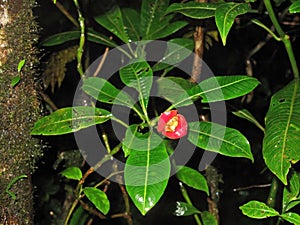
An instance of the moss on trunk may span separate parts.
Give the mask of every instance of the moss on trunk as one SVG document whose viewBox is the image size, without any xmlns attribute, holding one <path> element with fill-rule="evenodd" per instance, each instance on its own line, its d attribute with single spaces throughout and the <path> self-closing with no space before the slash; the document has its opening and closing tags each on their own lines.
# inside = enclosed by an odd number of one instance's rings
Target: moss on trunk
<svg viewBox="0 0 300 225">
<path fill-rule="evenodd" d="M 39 101 L 36 89 L 36 70 L 38 63 L 38 56 L 36 47 L 34 46 L 37 40 L 37 27 L 32 12 L 35 2 L 34 0 L 0 0 L 0 119 L 0 219 L 0 224 L 33 224 L 33 191 L 31 183 L 31 175 L 34 169 L 34 162 L 41 153 L 38 147 L 38 142 L 30 136 L 30 131 L 34 123 L 39 118 Z M 21 175 L 28 175 L 27 179 L 18 180 L 9 190 L 17 195 L 15 201 L 11 196 L 5 192 L 6 187 L 12 179 Z M 17 86 L 11 88 L 11 80 L 19 74 L 21 79 Z M 17 67 L 19 62 L 25 58 L 26 63 L 21 72 L 18 74 Z"/>
</svg>

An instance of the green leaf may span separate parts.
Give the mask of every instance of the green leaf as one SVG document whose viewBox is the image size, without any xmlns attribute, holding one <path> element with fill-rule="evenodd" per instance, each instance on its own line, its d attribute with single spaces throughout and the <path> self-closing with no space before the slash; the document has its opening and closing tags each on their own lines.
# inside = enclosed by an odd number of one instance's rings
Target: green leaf
<svg viewBox="0 0 300 225">
<path fill-rule="evenodd" d="M 292 13 L 299 13 L 300 11 L 300 1 L 296 1 L 292 3 L 289 8 L 289 12 Z"/>
<path fill-rule="evenodd" d="M 292 212 L 290 212 L 280 215 L 281 218 L 295 225 L 300 225 L 300 215 L 296 213 Z"/>
<path fill-rule="evenodd" d="M 174 213 L 175 216 L 188 216 L 193 215 L 201 212 L 198 209 L 191 205 L 185 202 L 181 202 L 177 201 L 176 204 L 176 209 Z"/>
<path fill-rule="evenodd" d="M 231 113 L 233 113 L 233 114 L 240 118 L 245 119 L 254 124 L 263 131 L 264 131 L 264 129 L 251 113 L 246 109 L 241 109 L 243 110 L 239 110 Z"/>
<path fill-rule="evenodd" d="M 201 213 L 201 218 L 203 222 L 203 225 L 218 225 L 218 223 L 214 215 L 213 215 L 209 212 L 207 211 L 205 211 Z"/>
<path fill-rule="evenodd" d="M 124 27 L 125 27 L 124 24 L 121 11 L 119 7 L 116 5 L 114 8 L 102 15 L 98 16 L 94 18 L 96 22 L 118 37 L 119 38 L 125 43 L 129 43 L 130 38 L 129 37 Z"/>
<path fill-rule="evenodd" d="M 151 134 L 144 146 L 144 150 L 131 151 L 131 152 L 126 162 L 124 173 L 125 184 L 127 192 L 137 208 L 138 208 L 142 215 L 145 215 L 151 208 L 155 206 L 163 194 L 167 185 L 170 174 L 170 163 L 164 142 L 163 142 L 161 138 L 161 143 L 157 146 L 153 148 L 153 139 Z"/>
<path fill-rule="evenodd" d="M 226 156 L 235 157 L 244 157 L 250 159 L 253 163 L 253 156 L 251 152 L 250 145 L 247 139 L 237 130 L 220 125 L 215 123 L 209 122 L 191 122 L 187 125 L 189 126 L 188 136 L 188 140 L 197 146 L 203 149 L 218 153 Z"/>
<path fill-rule="evenodd" d="M 177 166 L 177 171 L 176 175 L 178 179 L 187 185 L 198 190 L 204 191 L 207 195 L 209 195 L 209 191 L 207 183 L 205 177 L 198 171 L 186 166 Z"/>
<path fill-rule="evenodd" d="M 11 81 L 11 87 L 15 87 L 20 81 L 21 77 L 18 75 L 14 77 Z"/>
<path fill-rule="evenodd" d="M 85 188 L 84 189 L 84 193 L 89 200 L 94 204 L 97 209 L 105 215 L 109 212 L 110 207 L 110 203 L 108 199 L 106 194 L 102 191 L 96 188 L 92 187 L 87 187 Z"/>
<path fill-rule="evenodd" d="M 188 98 L 185 92 L 182 96 L 178 96 L 177 101 L 171 106 L 174 108 L 181 106 L 185 106 L 191 104 L 191 100 L 195 100 L 200 97 L 203 98 L 200 100 L 204 103 L 214 102 L 233 99 L 244 95 L 252 91 L 259 83 L 257 79 L 247 76 L 241 76 L 235 75 L 237 76 L 221 76 L 211 77 L 201 82 L 196 86 L 187 91 L 189 97 Z"/>
<path fill-rule="evenodd" d="M 251 218 L 261 219 L 269 217 L 278 216 L 279 214 L 276 210 L 266 205 L 265 203 L 257 201 L 251 201 L 239 207 L 242 211 L 243 214 Z"/>
<path fill-rule="evenodd" d="M 34 128 L 31 132 L 31 135 L 58 135 L 70 133 L 98 124 L 104 123 L 112 117 L 111 113 L 103 109 L 92 107 L 79 106 L 77 107 L 73 107 L 63 108 L 56 111 L 51 114 L 40 119 L 34 124 Z"/>
<path fill-rule="evenodd" d="M 171 17 L 166 18 L 162 18 L 169 4 L 169 0 L 143 0 L 142 2 L 140 18 L 141 24 L 141 34 L 144 40 L 151 39 L 149 38 L 150 34 L 157 32 L 157 30 L 161 30 L 162 27 L 166 27 L 170 21 Z"/>
<path fill-rule="evenodd" d="M 20 72 L 24 66 L 26 61 L 24 58 L 23 60 L 21 60 L 18 64 L 17 71 Z"/>
<path fill-rule="evenodd" d="M 51 36 L 47 38 L 43 41 L 41 43 L 42 46 L 47 46 L 47 47 L 59 45 L 65 43 L 69 41 L 76 40 L 78 39 L 79 40 L 81 34 L 82 33 L 78 30 L 74 31 L 69 31 L 61 33 L 56 34 Z M 88 40 L 98 44 L 102 44 L 111 47 L 115 47 L 118 45 L 113 41 L 111 40 L 107 37 L 103 35 L 98 33 L 95 31 L 91 29 L 88 29 L 87 34 L 87 38 Z"/>
<path fill-rule="evenodd" d="M 226 44 L 226 39 L 230 29 L 234 23 L 234 19 L 239 15 L 247 13 L 250 9 L 250 6 L 246 3 L 237 3 L 229 2 L 223 4 L 216 8 L 215 17 L 216 24 L 222 40 L 224 47 Z"/>
<path fill-rule="evenodd" d="M 114 86 L 108 81 L 102 78 L 95 77 L 91 77 L 84 80 L 82 88 L 87 94 L 91 96 L 95 99 L 101 102 L 112 104 L 116 104 L 126 106 L 130 108 L 132 108 L 135 103 L 133 99 L 125 92 L 118 89 Z"/>
<path fill-rule="evenodd" d="M 290 175 L 291 175 L 288 186 L 285 186 L 283 191 L 282 210 L 284 212 L 285 212 L 296 206 L 296 205 L 300 203 L 300 175 L 296 172 L 293 170 L 292 170 Z"/>
<path fill-rule="evenodd" d="M 122 147 L 126 158 L 130 153 L 131 151 L 136 150 L 140 151 L 145 149 L 145 147 L 147 144 L 149 138 L 151 138 L 151 147 L 150 151 L 153 148 L 155 148 L 160 144 L 162 140 L 157 134 L 148 132 L 144 134 L 140 132 L 140 127 L 136 124 L 132 124 L 134 125 L 129 126 L 126 131 L 125 136 L 122 142 Z M 148 136 L 151 134 L 151 137 Z"/>
<path fill-rule="evenodd" d="M 85 225 L 86 221 L 89 216 L 89 214 L 81 207 L 83 206 L 79 206 L 72 215 L 70 222 L 70 225 Z"/>
<path fill-rule="evenodd" d="M 145 61 L 141 61 L 135 60 L 137 61 L 133 61 L 129 64 L 124 67 L 121 68 L 119 72 L 120 73 L 120 77 L 123 83 L 128 86 L 134 88 L 138 91 L 139 95 L 139 100 L 143 108 L 146 109 L 148 105 L 150 92 L 151 90 L 153 79 L 153 73 L 151 68 L 149 64 Z"/>
<path fill-rule="evenodd" d="M 300 133 L 300 97 L 299 80 L 293 80 L 287 85 L 272 96 L 269 109 L 265 119 L 266 123 L 265 134 L 263 142 L 263 156 L 266 164 L 271 171 L 287 186 L 287 175 L 291 166 L 291 163 L 300 160 L 300 153 L 299 149 Z"/>
<path fill-rule="evenodd" d="M 167 42 L 167 49 L 162 59 L 153 66 L 151 70 L 156 71 L 162 70 L 171 66 L 173 66 L 179 63 L 193 53 L 192 50 L 194 46 L 194 42 L 192 39 L 184 38 L 174 38 L 176 39 L 172 39 Z"/>
<path fill-rule="evenodd" d="M 189 22 L 181 21 L 176 21 L 172 23 L 165 23 L 165 25 L 159 26 L 161 27 L 157 29 L 147 36 L 147 39 L 157 39 L 164 38 L 172 34 L 173 34 L 179 30 L 189 24 L 187 23 Z"/>
<path fill-rule="evenodd" d="M 178 77 L 162 77 L 157 80 L 158 87 L 158 91 L 157 95 L 162 97 L 172 103 L 175 103 L 182 99 L 185 94 L 187 96 L 184 98 L 189 98 L 189 96 L 186 92 L 190 89 L 196 85 L 196 84 L 193 83 L 185 79 Z M 191 104 L 193 103 L 190 99 L 187 103 Z"/>
<path fill-rule="evenodd" d="M 124 28 L 129 38 L 129 42 L 136 41 L 140 40 L 140 20 L 138 12 L 136 10 L 129 8 L 125 8 L 121 9 L 124 24 Z"/>
<path fill-rule="evenodd" d="M 182 3 L 174 3 L 169 6 L 166 12 L 166 14 L 176 12 L 180 13 L 188 17 L 196 19 L 203 19 L 211 17 L 213 17 L 217 8 L 220 4 L 225 4 L 223 3 L 200 3 L 192 1 L 188 1 L 190 2 Z"/>
<path fill-rule="evenodd" d="M 75 167 L 70 167 L 66 168 L 64 171 L 63 170 L 60 174 L 65 177 L 69 179 L 77 180 L 79 181 L 82 177 L 82 173 L 80 169 L 81 168 Z"/>
</svg>

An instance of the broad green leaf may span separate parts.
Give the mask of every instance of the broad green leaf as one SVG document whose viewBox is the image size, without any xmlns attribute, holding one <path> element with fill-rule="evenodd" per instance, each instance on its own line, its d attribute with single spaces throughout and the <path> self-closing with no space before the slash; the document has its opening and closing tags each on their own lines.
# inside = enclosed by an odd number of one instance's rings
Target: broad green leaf
<svg viewBox="0 0 300 225">
<path fill-rule="evenodd" d="M 247 76 L 241 76 L 235 75 L 237 76 L 221 76 L 211 77 L 201 82 L 196 86 L 187 91 L 189 98 L 185 93 L 177 98 L 177 102 L 172 105 L 173 109 L 180 106 L 185 106 L 190 104 L 191 100 L 195 100 L 201 96 L 201 102 L 205 103 L 214 102 L 233 99 L 244 95 L 252 91 L 259 83 L 257 79 Z"/>
<path fill-rule="evenodd" d="M 162 59 L 153 66 L 151 70 L 156 71 L 162 70 L 168 67 L 173 66 L 179 63 L 186 58 L 192 54 L 193 54 L 192 50 L 194 46 L 194 42 L 192 39 L 184 38 L 175 38 L 177 39 L 172 39 L 167 42 L 167 49 Z"/>
<path fill-rule="evenodd" d="M 285 212 L 289 210 L 295 206 L 300 203 L 300 176 L 298 173 L 293 170 L 291 172 L 291 177 L 290 177 L 288 186 L 285 186 L 283 192 L 282 208 L 283 210 L 281 211 Z"/>
<path fill-rule="evenodd" d="M 132 124 L 134 125 L 129 126 L 126 131 L 125 136 L 122 142 L 122 147 L 126 157 L 129 155 L 131 151 L 135 150 L 139 151 L 143 151 L 144 150 L 149 138 L 151 138 L 151 146 L 150 150 L 157 147 L 162 141 L 162 140 L 157 134 L 148 132 L 144 134 L 139 131 L 140 127 L 136 124 Z M 152 135 L 149 137 L 150 133 Z"/>
<path fill-rule="evenodd" d="M 287 85 L 272 96 L 269 109 L 265 119 L 266 123 L 265 134 L 263 142 L 263 156 L 266 164 L 271 171 L 287 186 L 287 175 L 291 166 L 291 163 L 300 160 L 299 141 L 300 143 L 300 97 L 299 80 L 293 80 Z"/>
<path fill-rule="evenodd" d="M 170 102 L 170 103 L 174 103 L 178 102 L 179 98 L 182 98 L 182 96 L 186 95 L 186 98 L 189 98 L 189 95 L 185 92 L 195 86 L 195 84 L 185 79 L 178 77 L 162 77 L 157 80 L 158 90 L 157 96 L 160 96 L 164 98 Z M 192 104 L 193 103 L 190 99 L 188 103 Z"/>
<path fill-rule="evenodd" d="M 92 107 L 79 106 L 77 107 L 73 107 L 63 108 L 56 111 L 51 114 L 40 119 L 34 124 L 34 128 L 31 132 L 31 135 L 58 135 L 70 133 L 98 124 L 104 123 L 112 117 L 111 113 L 103 109 Z"/>
<path fill-rule="evenodd" d="M 163 194 L 167 185 L 170 174 L 170 163 L 164 142 L 161 142 L 156 148 L 152 148 L 151 140 L 152 138 L 150 137 L 144 147 L 144 150 L 132 151 L 131 152 L 126 162 L 124 173 L 125 184 L 127 192 L 137 208 L 138 208 L 142 215 L 145 215 L 151 208 L 155 206 Z"/>
<path fill-rule="evenodd" d="M 98 16 L 94 18 L 96 22 L 118 37 L 119 38 L 125 43 L 129 43 L 130 38 L 129 37 L 125 29 L 124 23 L 123 21 L 122 14 L 120 8 L 116 5 L 109 11 L 102 15 Z"/>
<path fill-rule="evenodd" d="M 239 110 L 231 113 L 233 113 L 233 114 L 240 118 L 245 119 L 254 124 L 263 131 L 264 131 L 264 129 L 251 113 L 246 109 L 241 109 L 243 110 Z"/>
<path fill-rule="evenodd" d="M 177 166 L 177 171 L 176 175 L 178 179 L 187 185 L 198 190 L 200 190 L 206 192 L 207 195 L 209 195 L 209 191 L 207 183 L 205 177 L 198 171 L 186 166 Z"/>
<path fill-rule="evenodd" d="M 299 13 L 300 11 L 300 1 L 296 1 L 292 3 L 289 8 L 289 12 L 292 13 Z"/>
<path fill-rule="evenodd" d="M 124 24 L 124 28 L 129 38 L 129 42 L 136 41 L 140 40 L 140 20 L 138 12 L 136 10 L 129 8 L 125 8 L 121 9 Z"/>
<path fill-rule="evenodd" d="M 88 212 L 81 207 L 83 206 L 79 206 L 72 215 L 70 222 L 70 225 L 85 225 L 86 221 L 89 216 Z"/>
<path fill-rule="evenodd" d="M 187 25 L 188 25 L 188 22 L 182 21 L 174 21 L 176 22 L 169 23 L 165 23 L 165 26 L 162 25 L 161 27 L 154 31 L 150 34 L 147 37 L 147 39 L 153 40 L 151 39 L 157 39 L 164 38 L 170 35 L 175 33 L 176 32 Z"/>
<path fill-rule="evenodd" d="M 182 3 L 174 3 L 169 6 L 165 14 L 177 12 L 182 14 L 188 17 L 196 19 L 203 19 L 211 17 L 213 17 L 218 6 L 225 3 L 200 3 L 193 1 L 188 1 L 190 2 Z"/>
<path fill-rule="evenodd" d="M 108 199 L 106 194 L 102 191 L 96 188 L 92 187 L 85 187 L 83 191 L 87 198 L 94 204 L 97 209 L 105 215 L 109 212 L 110 207 L 110 203 Z"/>
<path fill-rule="evenodd" d="M 279 216 L 286 221 L 287 221 L 295 225 L 300 225 L 300 215 L 296 213 L 292 212 L 287 212 L 289 213 L 285 213 Z"/>
<path fill-rule="evenodd" d="M 222 40 L 224 47 L 226 44 L 226 39 L 230 29 L 234 23 L 234 19 L 239 15 L 247 13 L 250 9 L 250 6 L 246 3 L 238 3 L 228 2 L 217 7 L 215 14 L 215 18 L 216 24 Z"/>
<path fill-rule="evenodd" d="M 215 123 L 209 122 L 191 122 L 187 125 L 189 126 L 188 135 L 188 140 L 197 146 L 203 149 L 218 153 L 226 156 L 235 157 L 244 157 L 249 159 L 252 161 L 254 160 L 251 152 L 250 145 L 247 139 L 237 130 L 220 125 Z"/>
<path fill-rule="evenodd" d="M 69 179 L 78 180 L 78 181 L 82 178 L 82 174 L 81 170 L 77 167 L 69 167 L 67 168 L 60 173 L 63 176 Z"/>
<path fill-rule="evenodd" d="M 133 99 L 125 92 L 121 90 L 118 89 L 114 86 L 108 81 L 102 78 L 95 77 L 91 77 L 84 80 L 82 88 L 87 94 L 91 96 L 95 99 L 101 102 L 112 104 L 116 104 L 126 106 L 130 108 L 132 108 L 135 103 Z"/>
<path fill-rule="evenodd" d="M 147 40 L 150 35 L 158 30 L 161 30 L 161 27 L 165 27 L 169 22 L 171 18 L 172 17 L 168 17 L 162 18 L 169 4 L 169 0 L 143 0 L 142 2 L 140 18 L 141 24 L 141 34 L 143 38 L 143 40 Z"/>
<path fill-rule="evenodd" d="M 153 77 L 153 73 L 151 68 L 149 64 L 145 61 L 132 61 L 132 62 L 124 67 L 121 68 L 119 72 L 120 73 L 120 77 L 123 83 L 130 87 L 134 88 L 138 91 L 139 95 L 139 100 L 142 107 L 142 108 L 146 109 L 148 105 L 150 92 L 152 87 Z"/>
<path fill-rule="evenodd" d="M 11 81 L 11 87 L 14 87 L 20 82 L 21 78 L 18 74 L 17 76 L 13 77 L 13 79 Z"/>
<path fill-rule="evenodd" d="M 59 45 L 65 43 L 69 41 L 76 40 L 78 39 L 79 40 L 81 32 L 78 30 L 74 31 L 69 31 L 61 33 L 56 34 L 51 36 L 47 38 L 43 41 L 41 42 L 42 46 L 49 46 L 47 47 Z M 88 40 L 98 44 L 102 44 L 111 47 L 116 47 L 117 45 L 115 42 L 111 40 L 107 37 L 91 29 L 88 29 L 87 34 L 87 38 Z"/>
<path fill-rule="evenodd" d="M 192 205 L 185 202 L 181 202 L 177 201 L 176 204 L 176 209 L 174 213 L 175 216 L 188 216 L 193 215 L 199 213 L 200 213 L 200 211 Z"/>
<path fill-rule="evenodd" d="M 210 212 L 206 211 L 205 211 L 201 213 L 201 218 L 203 222 L 203 225 L 218 225 L 218 223 L 215 217 Z"/>
<path fill-rule="evenodd" d="M 17 71 L 20 72 L 24 66 L 26 61 L 26 59 L 21 60 L 18 64 Z"/>
<path fill-rule="evenodd" d="M 279 214 L 276 210 L 266 205 L 265 203 L 257 201 L 251 201 L 239 207 L 243 214 L 251 218 L 261 219 L 269 217 L 278 216 Z"/>
</svg>

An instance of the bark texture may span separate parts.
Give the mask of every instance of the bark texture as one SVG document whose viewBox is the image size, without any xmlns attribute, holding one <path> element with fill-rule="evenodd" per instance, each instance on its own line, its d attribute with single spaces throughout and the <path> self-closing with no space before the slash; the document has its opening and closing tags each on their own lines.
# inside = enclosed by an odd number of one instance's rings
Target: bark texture
<svg viewBox="0 0 300 225">
<path fill-rule="evenodd" d="M 0 0 L 0 225 L 26 225 L 33 224 L 33 191 L 31 183 L 31 175 L 34 169 L 34 162 L 41 153 L 39 148 L 38 141 L 29 135 L 34 123 L 39 118 L 39 100 L 37 94 L 35 81 L 36 79 L 36 70 L 38 63 L 38 59 L 37 50 L 34 45 L 37 41 L 37 27 L 32 12 L 35 2 L 34 0 Z M 15 178 L 25 174 L 27 178 L 17 180 L 7 191 L 8 184 Z M 27 61 L 19 74 L 17 69 L 18 63 L 24 59 Z M 12 79 L 19 75 L 21 81 L 14 87 L 11 86 Z"/>
</svg>

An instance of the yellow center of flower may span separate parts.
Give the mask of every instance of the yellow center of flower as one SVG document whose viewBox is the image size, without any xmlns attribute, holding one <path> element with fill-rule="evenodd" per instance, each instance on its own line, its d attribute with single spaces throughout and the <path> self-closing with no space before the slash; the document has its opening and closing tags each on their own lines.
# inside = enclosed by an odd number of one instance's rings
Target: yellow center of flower
<svg viewBox="0 0 300 225">
<path fill-rule="evenodd" d="M 165 127 L 165 131 L 168 132 L 174 132 L 176 128 L 178 125 L 178 116 L 175 116 L 167 122 Z"/>
</svg>

